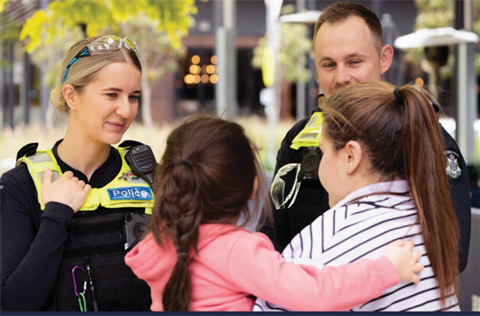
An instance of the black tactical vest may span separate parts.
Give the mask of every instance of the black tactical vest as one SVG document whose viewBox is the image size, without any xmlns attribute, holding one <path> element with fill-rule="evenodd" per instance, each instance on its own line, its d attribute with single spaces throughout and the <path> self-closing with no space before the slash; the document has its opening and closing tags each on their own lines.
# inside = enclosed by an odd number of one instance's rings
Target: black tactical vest
<svg viewBox="0 0 480 316">
<path fill-rule="evenodd" d="M 124 263 L 124 256 L 133 246 L 132 240 L 143 234 L 146 229 L 145 225 L 150 216 L 143 214 L 144 209 L 138 208 L 107 209 L 102 207 L 93 212 L 78 212 L 74 215 L 70 229 L 69 237 L 64 247 L 62 259 L 53 292 L 42 310 L 80 311 L 79 301 L 75 292 L 74 279 L 78 293 L 83 293 L 86 284 L 85 298 L 88 311 L 94 311 L 96 306 L 98 311 L 149 311 L 151 303 L 150 290 L 146 282 L 137 278 L 129 267 Z M 77 266 L 73 278 L 72 269 Z M 88 267 L 91 271 L 89 279 Z M 130 245 L 129 249 L 124 249 Z"/>
</svg>

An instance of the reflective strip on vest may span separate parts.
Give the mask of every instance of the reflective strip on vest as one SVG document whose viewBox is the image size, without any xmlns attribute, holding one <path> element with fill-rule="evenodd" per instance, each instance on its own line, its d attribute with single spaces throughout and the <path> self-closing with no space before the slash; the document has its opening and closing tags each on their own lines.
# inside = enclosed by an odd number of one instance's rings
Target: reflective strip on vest
<svg viewBox="0 0 480 316">
<path fill-rule="evenodd" d="M 133 174 L 124 157 L 128 150 L 124 148 L 117 148 L 120 154 L 122 161 L 122 166 L 120 171 L 112 181 L 102 188 L 92 188 L 84 204 L 79 211 L 95 211 L 100 205 L 107 208 L 119 208 L 132 207 L 145 208 L 145 214 L 151 214 L 152 209 L 154 202 L 154 195 L 149 185 L 144 180 Z M 63 174 L 51 150 L 39 151 L 34 155 L 28 157 L 24 156 L 17 161 L 17 165 L 21 163 L 25 163 L 37 189 L 38 200 L 42 211 L 46 208 L 42 200 L 42 194 L 43 176 L 45 168 L 49 168 L 53 171 L 54 181 L 58 179 Z"/>
<path fill-rule="evenodd" d="M 18 159 L 17 164 L 25 163 L 32 178 L 35 185 L 37 191 L 38 199 L 42 212 L 45 208 L 42 199 L 42 188 L 44 173 L 45 168 L 51 168 L 53 175 L 53 182 L 60 178 L 63 174 L 51 150 L 50 149 L 43 151 L 39 151 L 34 155 L 27 157 L 25 156 Z"/>
<path fill-rule="evenodd" d="M 293 140 L 290 148 L 297 150 L 301 147 L 318 147 L 320 143 L 321 138 L 321 134 L 323 123 L 323 112 L 316 112 L 312 114 L 312 115 L 309 121 L 303 129 L 297 135 Z"/>
</svg>

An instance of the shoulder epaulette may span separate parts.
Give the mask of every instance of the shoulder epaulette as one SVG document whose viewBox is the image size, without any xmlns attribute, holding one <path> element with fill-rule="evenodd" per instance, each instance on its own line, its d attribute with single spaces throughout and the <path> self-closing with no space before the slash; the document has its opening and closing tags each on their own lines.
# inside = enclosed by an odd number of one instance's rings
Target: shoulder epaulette
<svg viewBox="0 0 480 316">
<path fill-rule="evenodd" d="M 18 152 L 16 157 L 16 161 L 17 160 L 22 157 L 27 156 L 27 157 L 35 154 L 39 144 L 37 143 L 29 143 L 21 148 Z"/>
</svg>

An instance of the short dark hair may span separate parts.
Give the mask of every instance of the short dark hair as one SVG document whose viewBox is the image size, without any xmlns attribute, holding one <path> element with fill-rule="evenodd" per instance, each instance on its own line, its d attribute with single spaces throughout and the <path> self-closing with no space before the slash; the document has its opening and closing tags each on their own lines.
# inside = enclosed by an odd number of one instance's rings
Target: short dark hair
<svg viewBox="0 0 480 316">
<path fill-rule="evenodd" d="M 322 25 L 326 22 L 333 24 L 347 20 L 350 16 L 356 16 L 362 19 L 367 25 L 376 44 L 379 55 L 384 44 L 383 32 L 380 20 L 374 11 L 367 7 L 361 4 L 353 2 L 336 2 L 326 7 L 316 23 L 314 29 L 314 34 L 313 41 L 315 41 L 318 31 Z"/>
</svg>

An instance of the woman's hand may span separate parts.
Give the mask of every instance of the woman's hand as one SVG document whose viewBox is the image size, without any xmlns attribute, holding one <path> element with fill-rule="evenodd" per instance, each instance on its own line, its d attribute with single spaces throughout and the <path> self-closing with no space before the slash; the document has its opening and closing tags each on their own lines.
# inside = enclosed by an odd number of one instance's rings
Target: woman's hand
<svg viewBox="0 0 480 316">
<path fill-rule="evenodd" d="M 420 272 L 424 269 L 423 265 L 417 262 L 423 255 L 419 252 L 411 253 L 414 246 L 412 239 L 406 243 L 401 240 L 396 240 L 388 245 L 386 249 L 384 254 L 393 264 L 401 281 L 409 281 L 415 283 L 419 283 L 420 279 L 416 273 Z"/>
<path fill-rule="evenodd" d="M 70 206 L 75 213 L 82 207 L 86 200 L 90 191 L 91 186 L 83 181 L 72 175 L 74 174 L 70 171 L 65 172 L 59 179 L 53 182 L 53 173 L 50 168 L 45 168 L 42 191 L 42 199 L 45 206 L 49 202 L 58 202 Z"/>
</svg>

